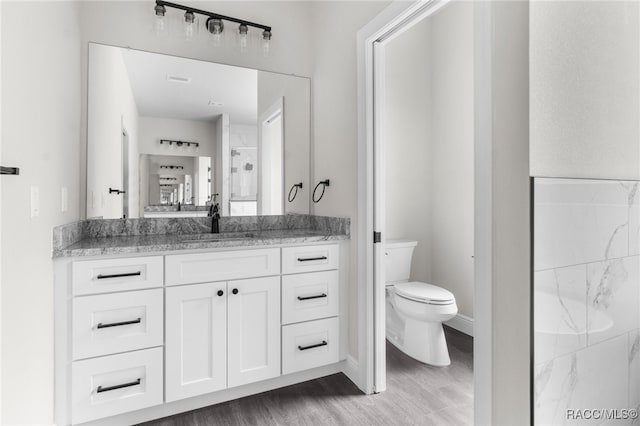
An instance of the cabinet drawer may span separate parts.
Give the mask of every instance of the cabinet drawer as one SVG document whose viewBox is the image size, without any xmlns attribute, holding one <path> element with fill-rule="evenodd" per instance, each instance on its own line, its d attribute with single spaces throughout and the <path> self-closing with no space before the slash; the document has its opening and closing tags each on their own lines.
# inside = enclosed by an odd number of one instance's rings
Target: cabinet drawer
<svg viewBox="0 0 640 426">
<path fill-rule="evenodd" d="M 283 374 L 287 374 L 337 362 L 339 361 L 339 324 L 338 317 L 284 326 L 282 328 L 282 368 Z"/>
<path fill-rule="evenodd" d="M 78 359 L 99 356 L 162 345 L 163 341 L 163 290 L 159 289 L 78 297 L 73 299 L 73 360 Z"/>
<path fill-rule="evenodd" d="M 171 255 L 166 256 L 166 285 L 172 285 L 224 281 L 233 279 L 250 278 L 280 274 L 280 250 L 276 248 L 266 249 L 218 252 L 197 254 Z"/>
<path fill-rule="evenodd" d="M 75 424 L 148 407 L 163 403 L 162 356 L 162 348 L 150 349 L 74 362 L 72 366 L 72 423 Z"/>
<path fill-rule="evenodd" d="M 325 271 L 305 274 L 288 275 L 282 277 L 282 323 L 287 324 L 336 316 L 339 312 L 339 299 L 338 295 L 339 279 L 338 271 Z"/>
<path fill-rule="evenodd" d="M 331 245 L 319 245 L 311 246 L 291 247 L 283 248 L 282 251 L 283 260 L 282 264 L 283 274 L 287 274 L 337 269 L 339 265 L 339 248 L 337 244 Z"/>
<path fill-rule="evenodd" d="M 152 257 L 143 257 L 101 260 L 79 261 L 72 264 L 73 295 L 80 295 L 142 289 L 163 286 L 163 259 L 161 255 Z"/>
</svg>

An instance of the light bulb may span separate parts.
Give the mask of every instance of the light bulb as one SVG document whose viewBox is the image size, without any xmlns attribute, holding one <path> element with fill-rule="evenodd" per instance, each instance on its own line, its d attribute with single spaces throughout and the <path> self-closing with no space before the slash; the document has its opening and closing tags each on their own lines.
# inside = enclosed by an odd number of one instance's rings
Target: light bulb
<svg viewBox="0 0 640 426">
<path fill-rule="evenodd" d="M 272 34 L 270 30 L 264 30 L 262 34 L 263 37 L 262 40 L 263 56 L 265 57 L 269 56 L 270 50 L 270 42 Z"/>
<path fill-rule="evenodd" d="M 240 48 L 241 52 L 245 53 L 248 49 L 248 26 L 245 24 L 240 24 L 238 32 L 239 36 L 239 40 Z"/>
<path fill-rule="evenodd" d="M 206 22 L 207 29 L 212 35 L 212 42 L 215 47 L 219 47 L 221 44 L 224 27 L 223 20 L 216 18 L 209 18 Z"/>
<path fill-rule="evenodd" d="M 159 37 L 166 36 L 168 32 L 168 24 L 167 19 L 165 16 L 166 10 L 165 6 L 160 5 L 156 5 L 154 8 L 155 15 L 154 20 L 154 30 L 155 34 Z"/>
<path fill-rule="evenodd" d="M 186 41 L 191 41 L 195 38 L 197 30 L 197 26 L 195 14 L 191 11 L 187 11 L 184 16 L 183 30 L 183 34 Z"/>
</svg>

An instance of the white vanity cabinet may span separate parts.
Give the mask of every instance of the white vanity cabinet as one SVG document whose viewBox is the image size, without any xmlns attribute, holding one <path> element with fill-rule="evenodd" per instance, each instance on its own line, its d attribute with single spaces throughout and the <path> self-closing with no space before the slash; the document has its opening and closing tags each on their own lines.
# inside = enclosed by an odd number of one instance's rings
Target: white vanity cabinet
<svg viewBox="0 0 640 426">
<path fill-rule="evenodd" d="M 56 380 L 69 380 L 68 388 L 62 396 L 56 388 L 56 399 L 62 400 L 67 410 L 64 423 L 80 423 L 161 404 L 163 400 L 163 305 L 163 256 L 92 260 L 72 262 L 69 285 L 65 294 L 59 294 L 66 302 L 71 318 L 64 318 L 67 346 L 56 335 L 56 374 L 62 363 L 69 376 Z M 61 326 L 59 319 L 61 306 L 56 306 L 56 330 Z M 66 351 L 64 356 L 58 351 Z"/>
<path fill-rule="evenodd" d="M 166 288 L 166 401 L 172 401 L 280 376 L 280 276 L 172 287 Z"/>
<path fill-rule="evenodd" d="M 89 422 L 134 423 L 164 416 L 342 371 L 340 360 L 344 358 L 344 303 L 339 296 L 345 292 L 345 274 L 340 268 L 340 247 L 337 242 L 310 245 L 183 252 L 168 252 L 153 256 L 101 257 L 55 260 L 56 336 L 55 422 L 61 425 Z"/>
<path fill-rule="evenodd" d="M 171 287 L 166 289 L 166 334 L 165 357 L 166 366 L 165 383 L 166 401 L 173 401 L 227 388 L 227 282 Z"/>
<path fill-rule="evenodd" d="M 283 375 L 337 362 L 339 358 L 340 335 L 339 330 L 339 245 L 314 245 L 283 248 L 283 271 L 282 282 L 283 301 L 282 318 L 282 363 Z"/>
</svg>

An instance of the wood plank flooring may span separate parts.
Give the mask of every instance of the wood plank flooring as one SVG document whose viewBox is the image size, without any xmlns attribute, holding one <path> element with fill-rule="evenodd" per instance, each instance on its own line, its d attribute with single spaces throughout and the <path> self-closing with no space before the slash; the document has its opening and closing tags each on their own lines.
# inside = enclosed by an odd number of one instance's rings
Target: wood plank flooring
<svg viewBox="0 0 640 426">
<path fill-rule="evenodd" d="M 448 367 L 431 367 L 420 363 L 407 356 L 387 342 L 387 391 L 373 395 L 365 395 L 342 373 L 208 407 L 146 423 L 149 426 L 257 425 L 307 425 L 311 426 L 330 425 L 403 425 L 464 426 L 473 424 L 473 339 L 452 329 L 445 327 L 452 364 Z"/>
</svg>

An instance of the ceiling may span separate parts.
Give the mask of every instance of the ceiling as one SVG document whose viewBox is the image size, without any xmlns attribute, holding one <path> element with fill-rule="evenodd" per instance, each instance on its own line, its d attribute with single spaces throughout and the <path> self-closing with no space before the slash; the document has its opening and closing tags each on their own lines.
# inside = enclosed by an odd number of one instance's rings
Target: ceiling
<svg viewBox="0 0 640 426">
<path fill-rule="evenodd" d="M 205 121 L 213 121 L 222 113 L 228 113 L 231 124 L 257 124 L 257 71 L 250 69 L 122 48 L 122 55 L 128 74 L 138 111 L 141 116 Z M 171 77 L 176 77 L 189 82 L 170 81 Z M 223 105 L 211 105 L 210 103 Z"/>
</svg>

